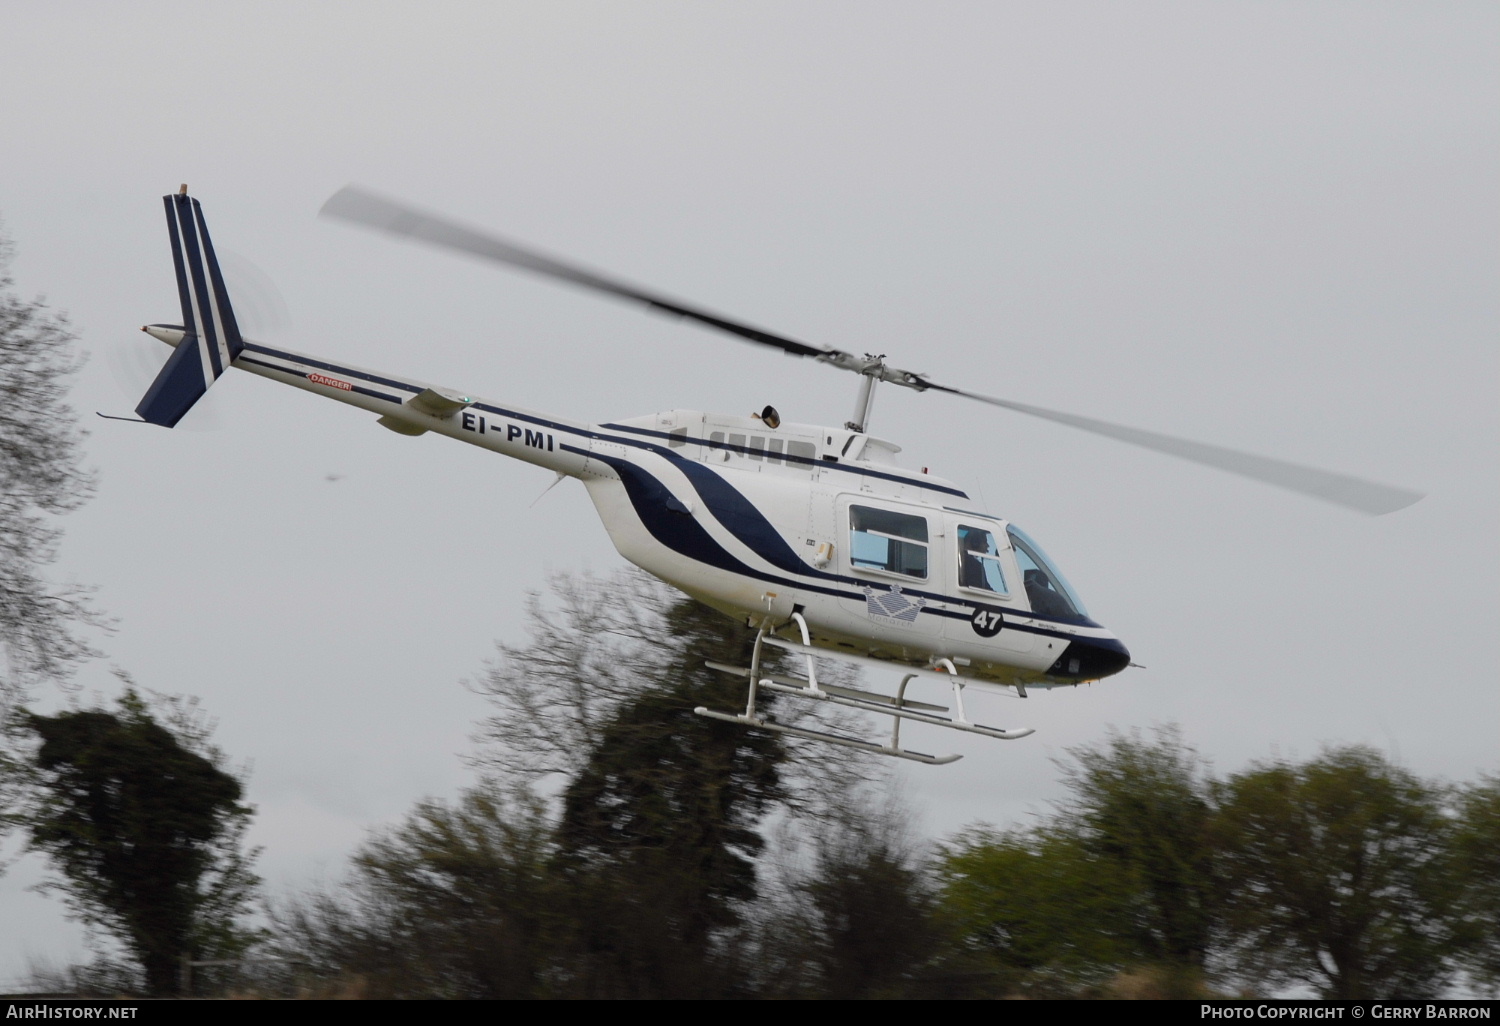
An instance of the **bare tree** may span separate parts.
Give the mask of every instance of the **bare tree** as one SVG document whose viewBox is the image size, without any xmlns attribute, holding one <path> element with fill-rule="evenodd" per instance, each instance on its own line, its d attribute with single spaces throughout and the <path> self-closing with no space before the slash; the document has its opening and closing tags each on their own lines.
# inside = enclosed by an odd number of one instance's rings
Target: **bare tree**
<svg viewBox="0 0 1500 1026">
<path fill-rule="evenodd" d="M 556 574 L 549 580 L 550 602 L 535 590 L 528 595 L 526 610 L 529 644 L 517 645 L 497 641 L 498 655 L 469 687 L 490 700 L 498 712 L 481 723 L 473 739 L 482 746 L 477 761 L 504 779 L 540 783 L 557 776 L 572 778 L 582 771 L 616 710 L 634 696 L 670 662 L 674 651 L 663 629 L 662 614 L 669 600 L 665 587 L 641 572 L 623 571 L 602 579 L 589 574 Z"/>
<path fill-rule="evenodd" d="M 673 611 L 685 596 L 633 566 L 605 576 L 559 573 L 550 579 L 548 597 L 533 591 L 527 601 L 528 644 L 497 643 L 498 654 L 469 686 L 491 702 L 497 713 L 481 722 L 473 737 L 481 751 L 474 761 L 497 781 L 530 788 L 579 778 L 623 708 L 660 680 L 682 653 L 682 640 L 674 631 Z M 787 812 L 822 816 L 838 812 L 852 793 L 872 781 L 886 779 L 875 758 L 857 750 L 787 736 L 784 775 Z M 836 707 L 781 700 L 775 708 L 778 721 L 863 738 L 869 729 L 862 717 Z M 856 686 L 859 671 L 824 662 L 817 672 L 825 683 Z M 782 668 L 781 653 L 766 649 L 767 669 Z M 726 635 L 738 628 L 725 618 Z M 748 639 L 754 633 L 741 625 L 738 629 Z"/>
<path fill-rule="evenodd" d="M 709 665 L 749 666 L 756 632 L 637 571 L 626 569 L 606 579 L 555 575 L 549 598 L 531 597 L 531 641 L 526 647 L 500 645 L 500 655 L 476 686 L 498 711 L 480 727 L 481 763 L 501 782 L 548 797 L 555 819 L 555 850 L 550 860 L 555 970 L 549 984 L 555 994 L 579 997 L 692 998 L 746 996 L 753 975 L 741 955 L 757 905 L 766 829 L 778 821 L 825 822 L 839 815 L 879 775 L 865 753 L 695 716 L 696 707 L 729 709 L 746 701 L 746 682 Z M 756 702 L 761 713 L 794 724 L 824 712 L 765 691 Z M 837 720 L 820 717 L 815 725 L 859 737 L 860 724 L 838 710 Z M 783 668 L 768 659 L 766 672 Z"/>
<path fill-rule="evenodd" d="M 54 518 L 80 507 L 93 493 L 93 475 L 81 466 L 83 433 L 65 399 L 69 380 L 82 364 L 65 316 L 50 313 L 42 299 L 24 300 L 15 295 L 7 270 L 12 246 L 0 237 L 0 647 L 5 655 L 0 675 L 0 715 L 10 714 L 39 679 L 64 679 L 79 661 L 95 653 L 77 631 L 80 624 L 99 623 L 87 589 L 77 584 L 58 584 L 47 577 L 46 568 L 55 561 L 60 531 Z"/>
<path fill-rule="evenodd" d="M 552 826 L 538 802 L 512 799 L 504 789 L 483 781 L 451 803 L 429 800 L 419 803 L 399 825 L 377 832 L 355 854 L 350 875 L 341 886 L 290 899 L 272 909 L 275 939 L 269 951 L 282 960 L 282 989 L 317 994 L 350 988 L 371 998 L 478 999 L 549 997 L 547 973 L 553 946 L 548 931 L 555 901 L 547 875 Z"/>
</svg>

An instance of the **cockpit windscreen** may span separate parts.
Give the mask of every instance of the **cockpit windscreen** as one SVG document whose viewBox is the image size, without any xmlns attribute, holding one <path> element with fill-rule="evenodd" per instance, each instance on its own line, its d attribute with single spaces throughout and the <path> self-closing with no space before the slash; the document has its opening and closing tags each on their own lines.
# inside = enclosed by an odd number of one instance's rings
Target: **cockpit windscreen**
<svg viewBox="0 0 1500 1026">
<path fill-rule="evenodd" d="M 1087 613 L 1076 594 L 1034 541 L 1015 525 L 1008 525 L 1007 529 L 1022 576 L 1025 589 L 1033 611 L 1045 616 L 1064 618 L 1087 618 Z"/>
</svg>

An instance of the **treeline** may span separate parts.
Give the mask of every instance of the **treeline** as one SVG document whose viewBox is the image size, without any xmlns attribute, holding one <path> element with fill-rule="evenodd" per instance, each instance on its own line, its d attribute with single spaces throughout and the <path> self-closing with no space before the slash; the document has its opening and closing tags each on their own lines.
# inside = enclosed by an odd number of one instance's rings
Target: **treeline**
<svg viewBox="0 0 1500 1026">
<path fill-rule="evenodd" d="M 1102 745 L 1073 751 L 1066 775 L 1070 799 L 1050 816 L 1027 828 L 973 831 L 947 843 L 936 863 L 955 943 L 986 958 L 995 977 L 1019 994 L 1084 995 L 1107 991 L 1124 979 L 1147 980 L 1160 995 L 1186 997 L 1202 992 L 1266 994 L 1290 988 L 1325 998 L 1427 997 L 1448 993 L 1457 985 L 1492 992 L 1500 982 L 1500 876 L 1500 779 L 1488 778 L 1462 789 L 1422 780 L 1365 746 L 1334 747 L 1307 761 L 1271 759 L 1225 777 L 1215 777 L 1176 731 L 1164 730 L 1152 737 L 1115 735 Z"/>
<path fill-rule="evenodd" d="M 476 785 L 452 801 L 427 801 L 358 850 L 344 879 L 318 892 L 272 901 L 265 930 L 245 925 L 249 857 L 239 846 L 246 812 L 199 720 L 177 716 L 183 752 L 152 728 L 151 708 L 130 694 L 114 718 L 31 718 L 44 758 L 34 783 L 59 786 L 36 810 L 63 816 L 68 832 L 32 834 L 75 884 L 71 902 L 121 938 L 133 965 L 104 963 L 57 977 L 57 988 L 177 993 L 170 952 L 237 964 L 196 969 L 193 992 L 386 998 L 706 998 L 1173 997 L 1276 993 L 1292 988 L 1331 998 L 1423 997 L 1500 988 L 1500 777 L 1458 786 L 1420 778 L 1366 747 L 1330 748 L 1309 759 L 1272 759 L 1218 776 L 1175 729 L 1119 735 L 1071 752 L 1061 766 L 1067 799 L 1026 825 L 975 828 L 933 845 L 909 832 L 882 759 L 696 717 L 695 706 L 731 709 L 744 702 L 743 683 L 704 664 L 748 665 L 754 634 L 639 574 L 607 580 L 564 577 L 530 607 L 532 645 L 506 647 L 472 686 L 495 705 L 476 735 Z M 109 905 L 108 865 L 88 858 L 101 834 L 66 799 L 100 760 L 69 757 L 102 738 L 120 767 L 173 758 L 202 777 L 190 798 L 209 815 L 199 841 L 179 830 L 164 842 L 212 852 L 211 872 L 173 885 L 201 897 L 169 938 L 151 937 Z M 766 711 L 792 723 L 812 713 L 768 697 Z M 835 719 L 820 728 L 859 732 L 857 721 Z M 150 771 L 132 815 L 155 791 Z"/>
<path fill-rule="evenodd" d="M 506 650 L 477 685 L 498 707 L 480 734 L 485 780 L 454 802 L 428 802 L 360 850 L 345 885 L 282 905 L 275 913 L 273 948 L 303 991 L 390 997 L 792 998 L 1186 996 L 1304 990 L 1328 997 L 1428 996 L 1500 985 L 1500 779 L 1458 787 L 1421 779 L 1366 747 L 1331 748 L 1308 760 L 1274 759 L 1219 777 L 1176 731 L 1114 735 L 1066 760 L 1067 801 L 1027 826 L 974 829 L 930 847 L 906 831 L 881 768 L 860 755 L 751 732 L 693 716 L 694 706 L 732 708 L 743 699 L 742 685 L 705 667 L 705 660 L 747 665 L 752 633 L 635 575 L 605 587 L 578 578 L 559 581 L 557 603 L 532 605 L 534 646 Z"/>
</svg>

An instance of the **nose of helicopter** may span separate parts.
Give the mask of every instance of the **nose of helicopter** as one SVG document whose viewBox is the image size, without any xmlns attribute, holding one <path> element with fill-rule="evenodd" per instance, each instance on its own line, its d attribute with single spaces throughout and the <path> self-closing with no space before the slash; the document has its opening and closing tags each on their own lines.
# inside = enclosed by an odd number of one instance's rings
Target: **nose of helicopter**
<svg viewBox="0 0 1500 1026">
<path fill-rule="evenodd" d="M 1111 637 L 1074 638 L 1047 672 L 1049 676 L 1075 681 L 1094 680 L 1113 675 L 1124 669 L 1130 662 L 1130 654 L 1121 641 Z"/>
</svg>

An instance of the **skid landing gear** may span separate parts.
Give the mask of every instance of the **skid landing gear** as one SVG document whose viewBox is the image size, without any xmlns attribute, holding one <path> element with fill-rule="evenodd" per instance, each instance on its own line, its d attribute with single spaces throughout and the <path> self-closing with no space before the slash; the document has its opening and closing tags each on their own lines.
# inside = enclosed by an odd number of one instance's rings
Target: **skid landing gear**
<svg viewBox="0 0 1500 1026">
<path fill-rule="evenodd" d="M 709 661 L 708 667 L 748 681 L 748 698 L 743 714 L 730 714 L 697 707 L 694 713 L 713 719 L 934 765 L 952 763 L 963 757 L 959 754 L 933 755 L 904 748 L 899 737 L 903 719 L 1008 741 L 1033 734 L 1033 728 L 1006 730 L 973 723 L 966 718 L 962 692 L 970 681 L 959 675 L 953 661 L 941 658 L 934 669 L 907 672 L 894 695 L 818 683 L 814 656 L 865 665 L 874 660 L 812 647 L 807 623 L 799 611 L 790 615 L 801 631 L 801 644 L 771 635 L 764 626 L 757 632 L 750 668 Z M 816 701 L 827 702 L 892 718 L 889 742 L 884 744 L 838 734 L 785 725 L 756 713 L 756 698 L 760 690 Z M 920 677 L 952 686 L 955 715 L 945 715 L 950 708 L 906 698 L 908 684 Z M 806 676 L 763 672 L 762 654 L 765 644 L 795 653 L 805 659 Z M 889 669 L 889 663 L 878 664 Z"/>
</svg>

